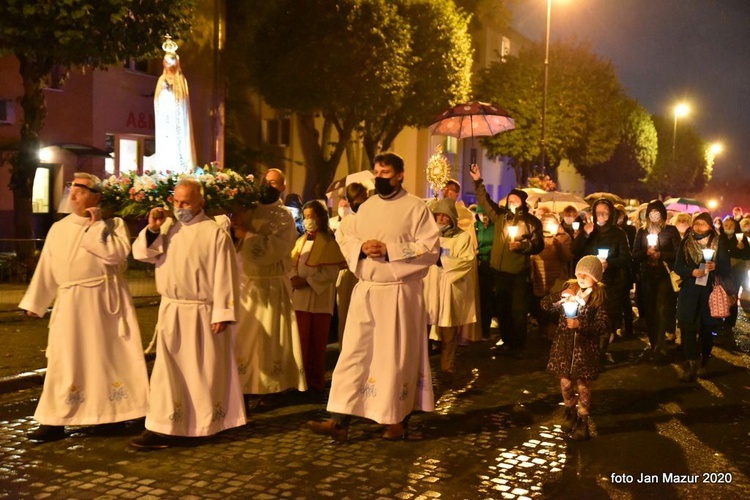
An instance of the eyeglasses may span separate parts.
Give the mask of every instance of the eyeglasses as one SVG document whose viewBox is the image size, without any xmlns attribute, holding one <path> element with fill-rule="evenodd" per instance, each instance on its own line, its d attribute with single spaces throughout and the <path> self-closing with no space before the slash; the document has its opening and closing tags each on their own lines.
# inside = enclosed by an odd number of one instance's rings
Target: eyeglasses
<svg viewBox="0 0 750 500">
<path fill-rule="evenodd" d="M 93 188 L 84 184 L 73 182 L 68 182 L 67 184 L 66 182 L 66 187 L 70 188 L 75 187 L 81 188 L 93 193 L 98 194 L 102 191 L 96 188 Z"/>
</svg>

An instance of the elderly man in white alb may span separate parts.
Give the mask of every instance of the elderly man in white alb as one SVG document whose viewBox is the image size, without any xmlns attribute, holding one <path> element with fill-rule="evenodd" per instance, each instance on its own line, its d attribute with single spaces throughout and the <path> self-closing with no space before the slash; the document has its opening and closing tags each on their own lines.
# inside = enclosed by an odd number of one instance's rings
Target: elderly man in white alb
<svg viewBox="0 0 750 500">
<path fill-rule="evenodd" d="M 101 185 L 98 177 L 85 173 L 76 173 L 70 187 L 69 205 L 73 212 L 51 227 L 31 283 L 19 306 L 31 317 L 42 317 L 57 296 L 49 327 L 49 337 L 47 351 L 48 365 L 42 393 L 34 417 L 41 425 L 28 436 L 33 440 L 48 441 L 64 438 L 64 425 L 86 425 L 111 424 L 142 417 L 147 410 L 148 381 L 141 337 L 130 293 L 122 275 L 130 249 L 130 240 L 127 228 L 120 218 L 103 219 L 100 207 Z"/>
<path fill-rule="evenodd" d="M 176 184 L 173 197 L 175 223 L 168 222 L 164 209 L 155 207 L 149 214 L 148 224 L 139 235 L 133 246 L 134 258 L 156 264 L 156 285 L 161 297 L 157 330 L 157 354 L 151 378 L 149 405 L 145 423 L 146 431 L 130 443 L 136 448 L 164 448 L 175 442 L 170 436 L 195 437 L 209 436 L 230 428 L 243 425 L 246 421 L 234 352 L 234 329 L 231 325 L 237 318 L 238 275 L 233 247 L 229 234 L 205 214 L 201 183 L 192 179 L 183 179 Z"/>
<path fill-rule="evenodd" d="M 408 418 L 413 411 L 434 411 L 434 401 L 427 346 L 427 322 L 421 281 L 427 274 L 430 266 L 437 261 L 439 249 L 439 232 L 433 217 L 422 200 L 406 192 L 402 187 L 404 172 L 404 161 L 395 153 L 381 153 L 374 158 L 376 194 L 362 205 L 340 242 L 340 246 L 349 267 L 359 280 L 353 291 L 349 310 L 358 312 L 348 315 L 341 354 L 334 371 L 327 409 L 333 417 L 325 422 L 310 421 L 306 424 L 315 433 L 330 436 L 339 441 L 347 440 L 349 422 L 352 415 L 367 418 L 388 426 L 381 437 L 390 440 L 406 437 Z"/>
</svg>

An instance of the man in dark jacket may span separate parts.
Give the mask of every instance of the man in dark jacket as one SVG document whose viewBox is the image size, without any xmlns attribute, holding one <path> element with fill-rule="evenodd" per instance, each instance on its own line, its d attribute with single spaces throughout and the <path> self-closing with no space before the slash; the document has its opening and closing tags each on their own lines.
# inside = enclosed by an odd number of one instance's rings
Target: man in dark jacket
<svg viewBox="0 0 750 500">
<path fill-rule="evenodd" d="M 594 222 L 585 224 L 571 245 L 575 261 L 586 255 L 598 255 L 602 261 L 604 269 L 603 282 L 606 287 L 606 294 L 605 305 L 612 324 L 612 332 L 622 327 L 623 319 L 623 296 L 631 262 L 630 246 L 625 232 L 616 225 L 617 212 L 612 202 L 606 199 L 599 199 L 593 205 L 592 210 Z M 610 340 L 610 334 L 602 336 L 600 340 L 600 355 L 603 361 L 607 360 L 607 350 Z M 605 251 L 607 256 L 602 256 Z"/>
<path fill-rule="evenodd" d="M 475 190 L 477 201 L 493 222 L 495 229 L 489 265 L 494 272 L 501 334 L 503 341 L 504 350 L 514 357 L 521 358 L 525 346 L 527 329 L 527 317 L 530 305 L 530 256 L 541 252 L 544 247 L 542 224 L 537 218 L 530 214 L 526 203 L 527 193 L 514 188 L 509 194 L 505 206 L 501 207 L 491 200 L 484 186 L 479 169 L 476 165 L 472 165 L 470 172 L 475 184 Z M 511 231 L 516 231 L 515 235 L 511 237 Z"/>
</svg>

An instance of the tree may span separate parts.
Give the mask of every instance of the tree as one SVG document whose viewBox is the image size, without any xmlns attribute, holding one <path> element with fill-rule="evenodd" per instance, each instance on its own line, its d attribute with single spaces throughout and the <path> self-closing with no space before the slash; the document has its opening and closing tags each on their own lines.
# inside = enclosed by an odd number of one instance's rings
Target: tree
<svg viewBox="0 0 750 500">
<path fill-rule="evenodd" d="M 443 110 L 468 99 L 471 87 L 472 48 L 468 28 L 469 16 L 457 10 L 452 0 L 430 0 L 410 1 L 398 2 L 399 12 L 407 21 L 410 29 L 411 51 L 408 63 L 408 84 L 404 90 L 400 106 L 389 112 L 376 109 L 374 115 L 364 117 L 364 141 L 366 153 L 371 163 L 378 150 L 388 150 L 394 139 L 406 126 L 423 127 L 429 125 L 436 115 Z"/>
<path fill-rule="evenodd" d="M 164 34 L 168 33 L 178 40 L 189 32 L 194 0 L 108 0 L 104 2 L 89 0 L 71 0 L 28 2 L 23 0 L 4 0 L 0 5 L 0 54 L 14 54 L 20 64 L 20 72 L 23 82 L 23 95 L 21 99 L 23 118 L 21 123 L 19 152 L 11 161 L 11 187 L 14 197 L 15 236 L 19 239 L 33 238 L 31 200 L 34 175 L 39 165 L 40 136 L 46 115 L 46 105 L 43 91 L 48 76 L 54 68 L 103 68 L 133 58 L 141 58 L 157 54 Z M 31 253 L 30 247 L 16 249 L 20 260 L 24 263 Z"/>
<path fill-rule="evenodd" d="M 706 144 L 691 125 L 687 123 L 681 123 L 676 138 L 673 155 L 674 125 L 674 120 L 654 114 L 653 119 L 658 136 L 658 155 L 653 169 L 646 182 L 649 194 L 653 196 L 688 196 L 699 192 L 703 189 L 710 178 L 705 157 Z"/>
<path fill-rule="evenodd" d="M 593 54 L 588 45 L 575 42 L 557 42 L 550 46 L 550 63 L 545 137 L 546 151 L 552 177 L 556 177 L 556 164 L 565 157 L 577 166 L 590 166 L 609 159 L 620 139 L 622 123 L 627 115 L 627 109 L 624 90 L 618 81 L 611 63 Z M 480 74 L 477 92 L 479 99 L 495 102 L 505 108 L 515 120 L 517 129 L 483 140 L 483 144 L 493 156 L 511 156 L 518 183 L 523 184 L 540 157 L 541 118 L 543 94 L 543 74 L 544 46 L 532 44 L 520 52 L 517 57 L 507 57 L 505 62 L 495 62 Z"/>
<path fill-rule="evenodd" d="M 611 157 L 604 162 L 589 166 L 577 166 L 578 170 L 591 182 L 597 186 L 596 191 L 615 191 L 619 194 L 629 197 L 641 197 L 645 190 L 644 182 L 651 175 L 656 159 L 658 150 L 657 133 L 651 115 L 639 104 L 634 100 L 627 100 L 626 105 L 629 109 L 627 116 L 621 126 L 621 138 Z"/>
<path fill-rule="evenodd" d="M 442 108 L 467 95 L 470 48 L 465 33 L 466 16 L 455 11 L 455 5 L 449 0 L 401 0 L 397 2 L 381 0 L 278 0 L 262 19 L 250 40 L 253 50 L 247 53 L 252 85 L 271 107 L 294 112 L 307 170 L 304 197 L 321 197 L 331 180 L 353 134 L 362 133 L 370 160 L 379 147 L 389 145 L 397 133 L 406 125 L 426 125 Z"/>
</svg>

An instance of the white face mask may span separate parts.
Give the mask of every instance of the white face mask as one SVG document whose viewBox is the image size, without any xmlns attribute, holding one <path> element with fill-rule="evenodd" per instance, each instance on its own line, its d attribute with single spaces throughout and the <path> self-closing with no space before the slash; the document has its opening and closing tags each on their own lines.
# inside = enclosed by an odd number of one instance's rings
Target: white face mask
<svg viewBox="0 0 750 500">
<path fill-rule="evenodd" d="M 485 214 L 480 214 L 479 217 L 480 222 L 484 224 L 487 224 L 489 221 L 489 217 Z"/>
<path fill-rule="evenodd" d="M 657 211 L 652 211 L 649 215 L 648 217 L 651 222 L 656 223 L 661 222 L 662 218 L 661 214 Z"/>
<path fill-rule="evenodd" d="M 352 213 L 353 213 L 352 209 L 348 206 L 344 207 L 338 207 L 337 212 L 339 217 L 343 219 L 346 216 Z"/>
<path fill-rule="evenodd" d="M 575 220 L 575 218 L 573 217 L 564 217 L 564 222 L 568 225 L 572 225 L 572 224 Z"/>
<path fill-rule="evenodd" d="M 178 208 L 174 208 L 173 211 L 175 217 L 179 222 L 186 223 L 190 221 L 194 217 L 189 209 Z"/>
<path fill-rule="evenodd" d="M 509 204 L 508 207 L 511 212 L 511 213 L 516 214 L 517 211 L 519 207 L 519 205 L 511 204 Z"/>
<path fill-rule="evenodd" d="M 318 228 L 317 223 L 315 220 L 311 219 L 304 219 L 303 223 L 304 227 L 307 232 L 315 232 Z"/>
</svg>

